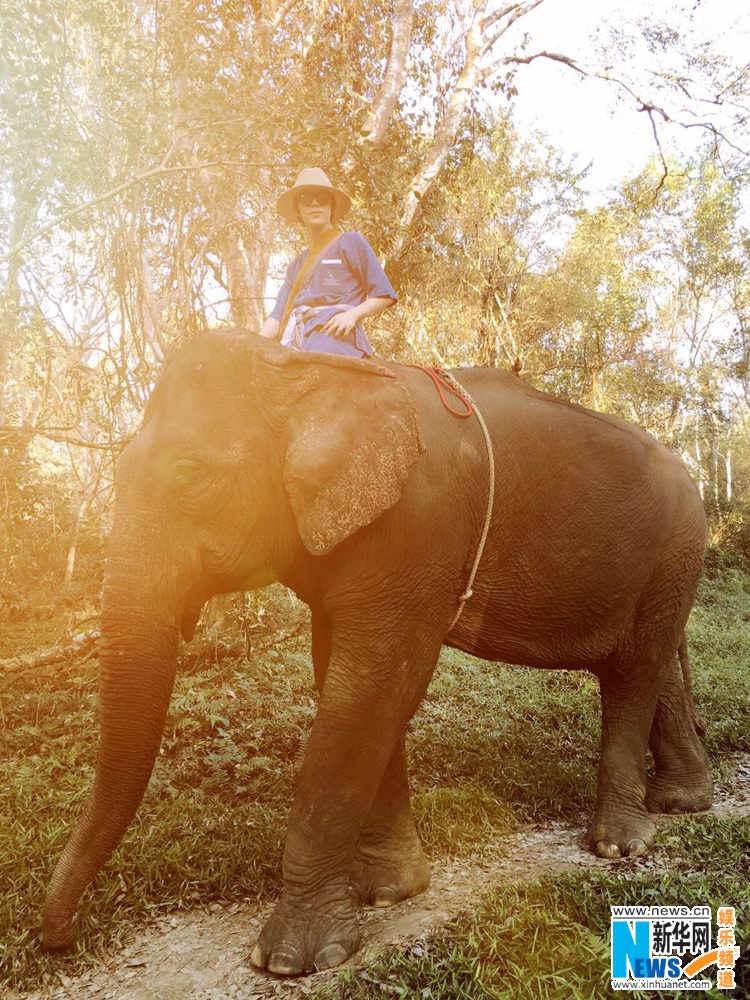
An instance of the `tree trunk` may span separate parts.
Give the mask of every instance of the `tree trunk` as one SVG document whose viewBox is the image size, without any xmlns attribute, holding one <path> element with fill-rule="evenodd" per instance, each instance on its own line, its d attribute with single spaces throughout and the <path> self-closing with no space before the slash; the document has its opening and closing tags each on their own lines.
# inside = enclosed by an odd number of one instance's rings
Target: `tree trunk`
<svg viewBox="0 0 750 1000">
<path fill-rule="evenodd" d="M 472 96 L 483 75 L 479 65 L 483 49 L 481 24 L 485 3 L 475 14 L 465 38 L 465 58 L 463 67 L 444 114 L 437 127 L 431 147 L 422 161 L 421 168 L 412 181 L 401 212 L 401 232 L 393 249 L 394 257 L 398 255 L 403 246 L 407 232 L 414 219 L 422 199 L 444 165 L 453 146 L 460 125 Z"/>
<path fill-rule="evenodd" d="M 239 327 L 257 329 L 262 322 L 258 290 L 248 263 L 245 246 L 239 232 L 239 228 L 233 221 L 225 220 L 226 230 L 222 238 L 222 258 L 226 269 L 229 292 L 232 322 Z"/>
<path fill-rule="evenodd" d="M 726 479 L 726 497 L 727 503 L 731 503 L 733 490 L 732 471 L 732 457 L 731 448 L 728 448 L 725 457 Z"/>
<path fill-rule="evenodd" d="M 394 111 L 406 78 L 407 60 L 411 40 L 413 21 L 413 0 L 393 0 L 393 23 L 391 49 L 383 81 L 377 98 L 365 122 L 362 141 L 376 144 L 381 142 Z"/>
<path fill-rule="evenodd" d="M 133 258 L 139 271 L 139 288 L 138 303 L 141 322 L 141 330 L 157 361 L 163 363 L 166 353 L 167 346 L 162 334 L 160 310 L 159 303 L 154 289 L 153 274 L 142 245 L 132 246 Z"/>
</svg>

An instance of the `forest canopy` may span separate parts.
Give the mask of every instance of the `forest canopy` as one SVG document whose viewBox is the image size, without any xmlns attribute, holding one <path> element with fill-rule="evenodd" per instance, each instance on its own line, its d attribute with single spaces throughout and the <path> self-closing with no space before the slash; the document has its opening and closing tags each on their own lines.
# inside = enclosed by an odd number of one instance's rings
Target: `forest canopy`
<svg viewBox="0 0 750 1000">
<path fill-rule="evenodd" d="M 0 25 L 0 358 L 0 597 L 37 581 L 96 580 L 111 502 L 114 460 L 134 427 L 171 344 L 224 322 L 256 330 L 272 305 L 274 284 L 301 237 L 274 215 L 275 197 L 303 165 L 320 165 L 356 198 L 350 226 L 364 232 L 385 265 L 401 301 L 369 330 L 379 356 L 408 363 L 510 366 L 540 388 L 639 422 L 680 453 L 698 482 L 712 520 L 714 539 L 750 554 L 750 366 L 750 232 L 741 199 L 748 175 L 750 67 L 737 65 L 711 41 L 692 48 L 676 27 L 696 4 L 677 4 L 642 21 L 619 22 L 588 67 L 560 52 L 536 51 L 522 20 L 545 0 L 504 5 L 490 0 L 141 0 L 119 5 L 95 0 L 6 0 Z M 586 173 L 542 136 L 524 133 L 513 112 L 526 63 L 552 59 L 617 91 L 633 114 L 647 114 L 654 128 L 654 160 L 595 208 L 587 197 Z M 670 128 L 696 128 L 705 139 L 688 158 L 666 154 L 662 139 Z M 632 57 L 635 50 L 648 54 L 648 72 Z"/>
</svg>

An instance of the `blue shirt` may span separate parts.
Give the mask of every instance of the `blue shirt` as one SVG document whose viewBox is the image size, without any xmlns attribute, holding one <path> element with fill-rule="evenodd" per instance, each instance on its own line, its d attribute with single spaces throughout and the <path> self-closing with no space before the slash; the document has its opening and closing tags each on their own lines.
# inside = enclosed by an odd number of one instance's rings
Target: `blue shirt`
<svg viewBox="0 0 750 1000">
<path fill-rule="evenodd" d="M 305 321 L 305 336 L 321 328 L 340 308 L 327 309 L 324 307 L 356 306 L 372 297 L 388 297 L 396 302 L 397 296 L 380 263 L 366 239 L 358 231 L 345 232 L 325 251 L 295 299 L 294 306 L 323 307 Z M 309 253 L 307 248 L 295 258 L 287 269 L 285 280 L 270 316 L 280 322 L 283 318 L 289 295 L 299 272 L 304 265 Z M 359 323 L 355 345 L 370 356 L 372 349 Z"/>
</svg>

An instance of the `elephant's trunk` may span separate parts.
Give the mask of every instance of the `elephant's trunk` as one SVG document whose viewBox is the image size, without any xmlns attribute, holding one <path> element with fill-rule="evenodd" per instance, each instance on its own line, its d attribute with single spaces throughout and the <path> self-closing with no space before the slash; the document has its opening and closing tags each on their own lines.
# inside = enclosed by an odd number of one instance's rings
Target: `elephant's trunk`
<svg viewBox="0 0 750 1000">
<path fill-rule="evenodd" d="M 133 581 L 139 578 L 131 574 L 123 575 L 123 582 L 106 584 L 101 624 L 99 701 L 100 737 L 95 779 L 90 799 L 54 871 L 45 900 L 43 942 L 45 949 L 67 948 L 76 939 L 72 919 L 82 893 L 118 845 L 142 800 L 158 752 L 175 675 L 179 607 L 164 608 L 164 592 L 134 595 Z"/>
</svg>

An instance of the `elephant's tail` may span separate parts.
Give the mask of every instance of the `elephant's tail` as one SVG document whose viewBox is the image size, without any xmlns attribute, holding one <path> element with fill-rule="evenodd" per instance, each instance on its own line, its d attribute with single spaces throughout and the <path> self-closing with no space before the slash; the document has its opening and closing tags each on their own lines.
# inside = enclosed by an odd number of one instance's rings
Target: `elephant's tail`
<svg viewBox="0 0 750 1000">
<path fill-rule="evenodd" d="M 684 685 L 689 709 L 695 730 L 701 737 L 705 734 L 707 727 L 707 722 L 698 712 L 695 705 L 691 672 L 689 660 L 686 635 L 683 631 L 678 648 L 678 655 L 682 671 Z"/>
</svg>

